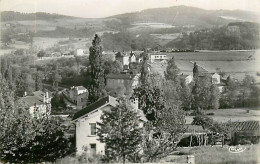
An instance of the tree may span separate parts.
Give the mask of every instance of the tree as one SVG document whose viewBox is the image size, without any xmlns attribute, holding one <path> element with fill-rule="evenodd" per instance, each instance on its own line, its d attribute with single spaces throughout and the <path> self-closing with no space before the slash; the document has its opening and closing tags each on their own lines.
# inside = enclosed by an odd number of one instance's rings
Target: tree
<svg viewBox="0 0 260 164">
<path fill-rule="evenodd" d="M 141 74 L 140 79 L 141 85 L 145 86 L 147 84 L 147 80 L 149 75 L 149 66 L 148 62 L 149 58 L 148 54 L 145 52 L 141 55 L 143 56 L 143 61 L 141 67 Z"/>
<path fill-rule="evenodd" d="M 1 33 L 1 40 L 3 44 L 4 42 L 4 46 L 7 47 L 12 41 L 10 36 L 11 34 L 11 32 L 7 30 L 3 31 Z"/>
<path fill-rule="evenodd" d="M 209 105 L 210 107 L 208 108 L 213 109 L 218 109 L 219 107 L 219 101 L 220 97 L 219 88 L 215 85 L 211 85 L 210 90 L 211 95 L 210 93 L 210 100 Z"/>
<path fill-rule="evenodd" d="M 102 56 L 102 48 L 100 44 L 101 43 L 101 39 L 99 38 L 97 34 L 96 34 L 93 41 L 92 40 L 92 45 L 89 49 L 90 53 L 89 57 L 91 70 L 91 82 L 89 88 L 89 102 L 92 103 L 96 101 L 100 98 L 105 95 L 104 91 L 105 85 L 104 63 Z"/>
<path fill-rule="evenodd" d="M 57 91 L 59 86 L 59 82 L 60 83 L 62 78 L 58 71 L 58 68 L 56 67 L 52 76 L 53 86 L 53 88 Z"/>
<path fill-rule="evenodd" d="M 157 160 L 158 159 L 165 157 L 169 155 L 174 151 L 176 150 L 177 146 L 183 135 L 185 131 L 185 116 L 183 111 L 177 106 L 172 102 L 166 102 L 165 104 L 165 108 L 162 108 L 164 109 L 158 111 L 158 113 L 156 117 L 156 127 L 153 127 L 152 124 L 147 124 L 146 128 L 145 126 L 145 131 L 143 143 L 143 152 L 144 160 L 148 162 L 153 162 Z"/>
<path fill-rule="evenodd" d="M 196 79 L 198 78 L 199 72 L 197 63 L 195 61 L 193 71 L 193 78 Z"/>
<path fill-rule="evenodd" d="M 36 91 L 42 90 L 43 88 L 43 86 L 42 81 L 44 77 L 43 78 L 43 73 L 41 71 L 37 71 L 36 76 L 35 83 L 35 87 Z"/>
<path fill-rule="evenodd" d="M 113 107 L 108 111 L 103 111 L 103 114 L 101 116 L 101 121 L 102 122 L 98 123 L 97 134 L 101 142 L 106 144 L 105 149 L 105 155 L 108 160 L 112 161 L 121 162 L 125 163 L 126 159 L 131 160 L 131 156 L 135 156 L 140 150 L 140 146 L 142 139 L 142 129 L 140 126 L 140 121 L 139 117 L 132 107 L 128 100 L 125 98 L 121 98 L 117 100 L 119 104 L 115 107 Z"/>
<path fill-rule="evenodd" d="M 42 50 L 40 50 L 37 54 L 37 58 L 38 56 L 41 60 L 43 56 L 44 57 L 46 53 Z"/>
<path fill-rule="evenodd" d="M 0 142 L 0 157 L 1 161 L 13 163 L 27 163 L 50 162 L 54 162 L 57 158 L 61 158 L 71 153 L 71 142 L 65 137 L 64 133 L 66 128 L 61 125 L 61 120 L 54 118 L 44 116 L 40 118 L 33 118 L 29 113 L 29 111 L 25 104 L 20 101 L 14 101 L 14 94 L 12 90 L 8 87 L 8 83 L 0 77 Z"/>
<path fill-rule="evenodd" d="M 177 83 L 177 79 L 178 75 L 180 72 L 180 71 L 176 64 L 175 65 L 175 60 L 173 56 L 171 59 L 167 61 L 167 65 L 166 70 L 164 73 L 164 75 L 166 79 L 166 80 L 170 80 L 176 83 Z"/>
</svg>

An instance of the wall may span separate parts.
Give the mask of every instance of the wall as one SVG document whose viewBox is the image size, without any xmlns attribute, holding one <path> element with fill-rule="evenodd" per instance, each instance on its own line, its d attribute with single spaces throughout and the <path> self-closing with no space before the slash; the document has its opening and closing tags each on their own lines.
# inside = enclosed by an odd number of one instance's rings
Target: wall
<svg viewBox="0 0 260 164">
<path fill-rule="evenodd" d="M 76 124 L 76 141 L 77 155 L 79 155 L 83 153 L 83 146 L 91 147 L 90 146 L 90 144 L 96 144 L 96 153 L 104 154 L 104 148 L 105 144 L 103 143 L 99 143 L 101 142 L 97 140 L 98 136 L 91 136 L 90 129 L 90 125 L 88 124 L 93 123 L 100 122 L 100 117 L 102 113 L 102 111 L 100 110 L 109 110 L 110 108 L 110 106 L 106 106 L 99 110 L 96 113 L 90 114 L 90 116 L 86 118 L 82 118 L 77 121 Z M 87 153 L 89 153 L 88 151 Z"/>
</svg>

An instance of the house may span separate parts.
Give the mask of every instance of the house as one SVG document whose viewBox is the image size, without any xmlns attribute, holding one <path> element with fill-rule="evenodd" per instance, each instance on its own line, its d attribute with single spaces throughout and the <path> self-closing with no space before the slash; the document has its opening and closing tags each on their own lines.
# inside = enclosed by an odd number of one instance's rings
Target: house
<svg viewBox="0 0 260 164">
<path fill-rule="evenodd" d="M 181 73 L 183 74 L 178 75 L 179 78 L 184 80 L 186 85 L 187 84 L 188 84 L 192 82 L 193 80 L 193 75 L 189 75 L 185 74 Z"/>
<path fill-rule="evenodd" d="M 164 60 L 167 60 L 168 58 L 167 54 L 165 53 L 149 53 L 150 58 L 150 62 L 152 63 L 156 62 L 160 62 Z"/>
<path fill-rule="evenodd" d="M 115 55 L 115 59 L 119 61 L 124 65 L 122 66 L 126 65 L 129 65 L 130 61 L 128 60 L 130 59 L 128 54 L 124 52 L 117 52 Z"/>
<path fill-rule="evenodd" d="M 212 84 L 220 84 L 220 75 L 217 73 L 213 73 L 211 74 Z"/>
<path fill-rule="evenodd" d="M 136 62 L 136 56 L 134 52 L 133 54 L 132 50 L 129 56 L 129 62 L 131 63 Z"/>
<path fill-rule="evenodd" d="M 43 115 L 50 115 L 51 111 L 51 101 L 52 97 L 50 97 L 48 92 L 44 93 L 43 91 L 36 91 L 35 93 L 34 91 L 32 96 L 28 96 L 26 92 L 25 93 L 24 97 L 22 97 L 17 101 L 23 102 L 29 110 L 29 114 L 30 113 L 32 117 L 36 117 L 37 118 Z"/>
<path fill-rule="evenodd" d="M 73 86 L 73 88 L 72 86 L 68 92 L 68 94 L 66 94 L 66 97 L 75 104 L 77 109 L 84 109 L 82 108 L 86 107 L 87 102 L 88 98 L 88 91 L 85 87 L 81 86 Z"/>
<path fill-rule="evenodd" d="M 74 114 L 73 121 L 75 122 L 76 128 L 76 143 L 77 155 L 83 154 L 84 150 L 87 150 L 87 153 L 92 154 L 104 154 L 105 148 L 105 144 L 98 141 L 98 137 L 96 134 L 97 122 L 101 122 L 100 118 L 103 112 L 104 111 L 108 111 L 113 107 L 115 107 L 118 103 L 115 98 L 110 96 L 107 96 L 97 101 L 83 109 Z M 142 121 L 147 121 L 142 111 L 138 109 L 138 101 L 139 100 L 135 99 L 131 101 L 133 109 L 137 111 L 137 112 L 140 116 Z"/>
<path fill-rule="evenodd" d="M 132 89 L 136 88 L 139 84 L 139 82 L 140 74 L 132 75 L 134 74 L 124 73 L 120 73 L 118 74 L 111 74 L 107 75 L 106 80 L 106 87 L 115 90 L 117 90 L 117 88 L 123 86 L 127 89 Z"/>
<path fill-rule="evenodd" d="M 84 56 L 89 54 L 89 50 L 88 49 L 84 49 L 78 48 L 80 49 L 76 49 L 76 55 L 79 56 Z"/>
</svg>

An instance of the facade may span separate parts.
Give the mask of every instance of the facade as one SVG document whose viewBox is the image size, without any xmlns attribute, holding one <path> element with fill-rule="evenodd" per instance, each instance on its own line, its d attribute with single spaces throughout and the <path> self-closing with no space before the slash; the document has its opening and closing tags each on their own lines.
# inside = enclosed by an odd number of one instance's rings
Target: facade
<svg viewBox="0 0 260 164">
<path fill-rule="evenodd" d="M 82 86 L 74 86 L 70 88 L 69 93 L 69 97 L 68 97 L 75 105 L 76 103 L 76 107 L 77 109 L 81 109 L 85 107 L 86 107 L 88 96 L 88 92 L 86 88 Z"/>
<path fill-rule="evenodd" d="M 108 111 L 113 107 L 115 107 L 118 103 L 114 97 L 108 96 L 107 96 L 90 105 L 76 113 L 75 114 L 73 118 L 74 123 L 75 121 L 76 127 L 76 143 L 77 155 L 78 155 L 82 154 L 85 150 L 88 154 L 104 154 L 105 152 L 105 144 L 98 141 L 98 137 L 96 134 L 97 122 L 101 122 L 100 118 L 102 114 L 103 111 Z M 140 114 L 142 120 L 146 121 L 146 119 L 143 113 L 138 108 L 138 102 L 136 99 L 131 101 L 133 104 L 133 109 L 138 110 L 138 114 Z"/>
<path fill-rule="evenodd" d="M 129 65 L 130 61 L 129 59 L 130 59 L 128 54 L 127 54 L 124 52 L 119 52 L 115 54 L 115 59 L 119 61 L 124 65 L 122 66 L 126 65 Z"/>
<path fill-rule="evenodd" d="M 180 76 L 179 74 L 179 78 L 184 80 L 186 85 L 187 84 L 188 84 L 192 82 L 193 80 L 193 76 L 191 75 L 181 74 Z"/>
<path fill-rule="evenodd" d="M 115 89 L 115 91 L 118 87 L 123 86 L 127 89 L 132 89 L 136 88 L 139 84 L 139 82 L 140 74 L 132 75 L 134 74 L 125 73 L 127 74 L 120 73 L 118 74 L 110 74 L 106 77 L 107 83 L 106 85 L 108 88 Z"/>
<path fill-rule="evenodd" d="M 220 84 L 220 75 L 217 73 L 213 73 L 211 76 L 212 80 L 212 84 Z"/>
<path fill-rule="evenodd" d="M 33 96 L 27 96 L 25 92 L 25 94 L 24 97 L 22 97 L 18 100 L 22 102 L 27 106 L 32 117 L 36 117 L 37 118 L 42 116 L 43 115 L 50 115 L 51 111 L 51 101 L 52 97 L 50 97 L 48 92 L 45 93 L 41 91 L 35 91 L 37 92 L 33 92 Z"/>
<path fill-rule="evenodd" d="M 149 53 L 150 58 L 150 62 L 152 63 L 156 62 L 160 62 L 164 60 L 167 60 L 168 58 L 167 54 L 165 53 Z"/>
<path fill-rule="evenodd" d="M 129 62 L 132 63 L 136 62 L 136 57 L 135 53 L 131 52 L 129 58 Z"/>
<path fill-rule="evenodd" d="M 81 56 L 88 55 L 89 51 L 86 49 L 77 49 L 76 51 L 76 55 L 79 56 Z"/>
</svg>

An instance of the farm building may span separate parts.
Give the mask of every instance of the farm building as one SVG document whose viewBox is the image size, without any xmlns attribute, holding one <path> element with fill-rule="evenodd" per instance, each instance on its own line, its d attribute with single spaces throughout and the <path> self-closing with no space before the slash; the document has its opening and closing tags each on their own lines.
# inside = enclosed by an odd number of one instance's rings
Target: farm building
<svg viewBox="0 0 260 164">
<path fill-rule="evenodd" d="M 138 86 L 139 82 L 139 80 L 140 74 L 134 75 L 126 73 L 127 74 L 120 73 L 118 74 L 109 74 L 106 78 L 107 82 L 106 86 L 109 90 L 118 92 L 118 90 L 123 89 L 124 91 L 124 93 L 126 93 Z"/>
<path fill-rule="evenodd" d="M 97 123 L 101 121 L 100 118 L 103 111 L 108 111 L 113 107 L 115 107 L 118 103 L 114 97 L 108 96 L 101 99 L 81 110 L 74 115 L 73 120 L 75 122 L 76 126 L 76 145 L 77 153 L 78 155 L 82 154 L 85 150 L 88 154 L 94 155 L 92 154 L 104 154 L 105 148 L 105 144 L 98 141 L 98 136 L 96 135 Z M 137 112 L 140 116 L 141 122 L 140 120 L 140 125 L 142 125 L 142 121 L 146 121 L 146 119 L 142 111 L 138 109 L 138 100 L 136 99 L 131 101 L 133 109 L 137 111 Z"/>
<path fill-rule="evenodd" d="M 150 53 L 148 54 L 150 58 L 150 62 L 152 63 L 156 62 L 160 62 L 164 60 L 167 60 L 168 58 L 167 53 L 162 53 L 158 52 L 160 53 Z"/>
<path fill-rule="evenodd" d="M 260 125 L 259 121 L 245 121 L 243 122 L 235 122 L 234 125 L 234 130 L 231 135 L 232 139 L 232 141 L 236 144 L 247 144 L 248 142 L 251 143 L 259 143 L 260 139 Z"/>
</svg>

